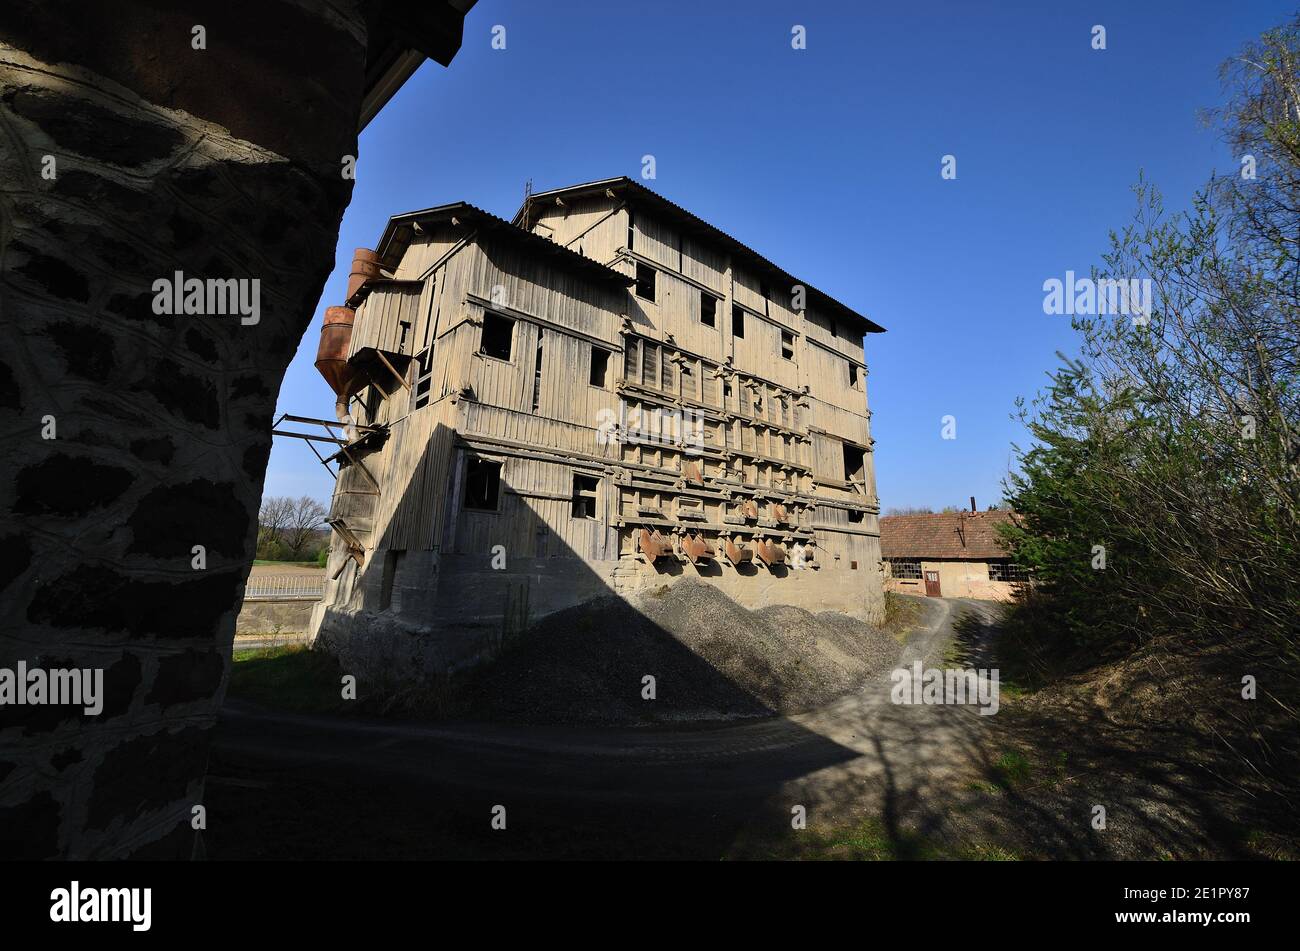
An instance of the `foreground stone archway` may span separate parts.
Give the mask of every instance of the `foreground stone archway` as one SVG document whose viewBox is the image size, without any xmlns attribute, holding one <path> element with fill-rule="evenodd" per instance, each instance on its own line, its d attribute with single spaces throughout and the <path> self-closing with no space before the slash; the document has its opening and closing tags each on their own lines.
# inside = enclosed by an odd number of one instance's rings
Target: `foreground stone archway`
<svg viewBox="0 0 1300 951">
<path fill-rule="evenodd" d="M 277 391 L 334 263 L 335 242 L 352 183 L 342 172 L 346 156 L 355 156 L 358 128 L 428 55 L 447 64 L 460 44 L 462 18 L 474 0 L 409 4 L 400 0 L 267 0 L 252 19 L 212 0 L 159 0 L 130 5 L 69 0 L 12 0 L 0 9 L 0 429 L 8 475 L 0 484 L 6 528 L 0 530 L 0 666 L 103 670 L 103 709 L 92 717 L 71 706 L 0 705 L 0 854 L 14 858 L 189 857 L 193 848 L 191 809 L 201 803 L 208 742 L 227 676 L 236 609 L 250 564 Z M 221 281 L 196 314 L 158 314 L 160 301 L 187 280 Z"/>
</svg>

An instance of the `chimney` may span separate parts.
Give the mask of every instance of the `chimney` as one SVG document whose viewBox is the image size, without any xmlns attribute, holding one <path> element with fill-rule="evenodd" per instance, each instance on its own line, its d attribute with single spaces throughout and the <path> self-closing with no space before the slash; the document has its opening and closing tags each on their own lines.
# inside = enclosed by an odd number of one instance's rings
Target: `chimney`
<svg viewBox="0 0 1300 951">
<path fill-rule="evenodd" d="M 976 501 L 975 497 L 971 495 L 970 500 L 970 511 L 973 513 L 977 512 Z"/>
</svg>

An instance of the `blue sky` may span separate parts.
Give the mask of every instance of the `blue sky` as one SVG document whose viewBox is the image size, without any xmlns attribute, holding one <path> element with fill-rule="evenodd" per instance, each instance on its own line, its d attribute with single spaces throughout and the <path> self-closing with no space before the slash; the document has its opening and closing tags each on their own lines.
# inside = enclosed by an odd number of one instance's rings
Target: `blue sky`
<svg viewBox="0 0 1300 951">
<path fill-rule="evenodd" d="M 1196 113 L 1221 101 L 1217 66 L 1246 41 L 1293 15 L 1296 1 L 1036 2 L 705 2 L 612 3 L 607 0 L 481 0 L 466 19 L 464 46 L 449 69 L 427 62 L 362 134 L 354 197 L 342 224 L 336 267 L 280 393 L 279 412 L 331 417 L 333 396 L 312 366 L 324 306 L 342 302 L 353 247 L 372 247 L 391 214 L 464 199 L 507 218 L 518 208 L 528 178 L 538 190 L 619 175 L 639 176 L 643 154 L 657 157 L 655 189 L 888 329 L 866 340 L 881 508 L 995 502 L 1023 430 L 1013 417 L 1015 398 L 1039 391 L 1058 351 L 1076 348 L 1067 318 L 1044 315 L 1042 282 L 1071 270 L 1085 276 L 1135 207 L 1131 187 L 1141 171 L 1164 191 L 1169 208 L 1181 207 L 1212 170 L 1237 163 Z M 277 438 L 267 475 L 266 494 L 329 497 L 333 482 L 301 441 Z M 806 26 L 807 50 L 791 50 L 792 25 Z M 1106 27 L 1106 51 L 1090 48 L 1093 25 Z M 940 178 L 941 158 L 956 156 L 957 179 Z M 957 439 L 940 438 L 945 414 L 957 419 Z M 506 49 L 490 48 L 495 25 L 505 26 Z"/>
</svg>

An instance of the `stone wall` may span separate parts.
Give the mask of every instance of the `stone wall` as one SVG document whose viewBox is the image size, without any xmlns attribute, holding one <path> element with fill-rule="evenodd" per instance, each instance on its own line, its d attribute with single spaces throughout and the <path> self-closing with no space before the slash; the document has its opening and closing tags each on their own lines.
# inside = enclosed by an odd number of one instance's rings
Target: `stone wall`
<svg viewBox="0 0 1300 951">
<path fill-rule="evenodd" d="M 58 0 L 7 0 L 0 8 L 0 317 L 6 348 L 0 356 L 0 431 L 10 477 L 0 487 L 6 527 L 0 541 L 0 668 L 26 664 L 104 669 L 106 704 L 96 718 L 53 707 L 0 707 L 0 853 L 7 858 L 186 857 L 192 850 L 191 810 L 201 802 L 209 739 L 224 689 L 241 592 L 250 564 L 278 387 L 333 264 L 337 230 L 352 187 L 340 172 L 342 156 L 354 153 L 368 30 L 360 0 L 320 4 L 266 0 L 252 19 L 236 5 L 188 0 L 123 4 Z M 254 325 L 230 315 L 158 316 L 153 282 L 174 276 L 260 281 L 260 316 Z M 204 26 L 206 49 L 194 49 L 194 25 Z"/>
<path fill-rule="evenodd" d="M 313 610 L 319 602 L 318 598 L 247 598 L 241 603 L 236 622 L 236 636 L 244 636 L 268 634 L 306 634 L 310 629 Z"/>
</svg>

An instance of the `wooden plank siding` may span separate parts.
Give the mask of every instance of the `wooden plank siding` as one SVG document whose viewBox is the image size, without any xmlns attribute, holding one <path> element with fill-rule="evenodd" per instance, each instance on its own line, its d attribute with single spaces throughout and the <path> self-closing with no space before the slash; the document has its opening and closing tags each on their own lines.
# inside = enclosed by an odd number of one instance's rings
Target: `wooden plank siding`
<svg viewBox="0 0 1300 951">
<path fill-rule="evenodd" d="M 655 268 L 655 300 L 556 263 L 549 255 L 470 225 L 437 226 L 408 246 L 393 276 L 420 284 L 377 286 L 358 309 L 351 352 L 369 346 L 417 357 L 431 351 L 427 405 L 417 406 L 412 390 L 400 389 L 381 400 L 366 390 L 353 405 L 360 420 L 389 426 L 388 442 L 363 460 L 383 488 L 378 495 L 364 495 L 364 479 L 349 466 L 339 480 L 334 507 L 365 526 L 370 548 L 431 549 L 487 560 L 495 544 L 526 557 L 607 560 L 634 554 L 633 527 L 645 525 L 764 535 L 785 541 L 817 540 L 821 570 L 873 570 L 879 561 L 873 462 L 865 453 L 866 491 L 844 482 L 843 443 L 871 448 L 862 343 L 821 313 L 793 310 L 790 287 L 769 287 L 750 266 L 655 214 L 606 195 L 542 208 L 530 223 L 535 233 L 631 276 L 639 264 Z M 462 506 L 465 465 L 474 456 L 502 464 L 498 510 L 479 512 Z M 488 318 L 511 321 L 509 359 L 483 354 L 483 327 Z M 574 516 L 575 473 L 598 480 L 596 519 Z M 606 438 L 611 420 L 651 431 L 652 438 L 615 442 Z M 599 386 L 591 384 L 593 353 L 603 354 L 608 367 Z M 713 327 L 700 319 L 704 293 L 717 300 Z M 732 305 L 744 308 L 745 337 L 732 335 Z M 685 430 L 656 432 L 657 422 L 684 418 Z M 756 504 L 759 519 L 743 519 L 741 503 Z M 782 332 L 792 339 L 790 358 L 782 355 Z M 850 386 L 849 363 L 858 367 L 858 386 Z M 414 383 L 419 363 L 413 359 L 407 380 Z"/>
</svg>

